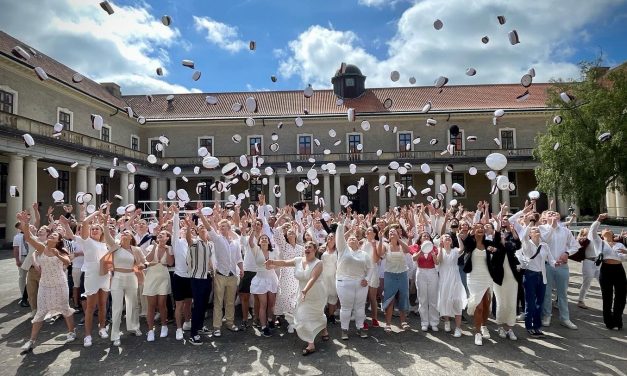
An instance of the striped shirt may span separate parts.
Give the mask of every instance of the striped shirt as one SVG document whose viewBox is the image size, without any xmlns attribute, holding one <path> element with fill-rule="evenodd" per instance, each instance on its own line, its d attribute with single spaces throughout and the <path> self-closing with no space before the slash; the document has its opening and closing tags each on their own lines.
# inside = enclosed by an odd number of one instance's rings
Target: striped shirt
<svg viewBox="0 0 627 376">
<path fill-rule="evenodd" d="M 210 262 L 213 250 L 213 244 L 209 241 L 203 241 L 199 239 L 193 241 L 193 244 L 191 245 L 187 254 L 187 263 L 189 276 L 190 278 L 207 279 L 207 275 L 209 271 L 209 262 Z"/>
</svg>

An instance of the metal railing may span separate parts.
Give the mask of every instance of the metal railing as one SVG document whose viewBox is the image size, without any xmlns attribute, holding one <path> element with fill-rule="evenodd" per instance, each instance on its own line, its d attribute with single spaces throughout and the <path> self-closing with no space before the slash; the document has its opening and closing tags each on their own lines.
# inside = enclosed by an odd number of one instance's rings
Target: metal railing
<svg viewBox="0 0 627 376">
<path fill-rule="evenodd" d="M 58 137 L 53 137 L 54 132 L 53 125 L 48 124 L 18 115 L 8 113 L 0 111 L 0 126 L 7 127 L 36 136 L 41 136 L 48 137 L 56 142 L 60 141 L 74 145 L 79 147 L 93 149 L 122 157 L 139 160 L 146 160 L 148 154 L 90 136 L 64 129 Z"/>
</svg>

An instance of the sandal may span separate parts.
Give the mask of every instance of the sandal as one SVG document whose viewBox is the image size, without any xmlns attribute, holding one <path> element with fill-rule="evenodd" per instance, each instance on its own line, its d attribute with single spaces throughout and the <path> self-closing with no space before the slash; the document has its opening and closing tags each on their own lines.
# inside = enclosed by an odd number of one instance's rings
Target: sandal
<svg viewBox="0 0 627 376">
<path fill-rule="evenodd" d="M 404 330 L 410 329 L 410 325 L 406 322 L 402 322 L 401 324 L 401 328 Z"/>
<path fill-rule="evenodd" d="M 330 340 L 330 337 L 327 333 L 326 335 L 322 335 L 321 337 L 322 341 L 326 341 L 325 342 Z"/>
<path fill-rule="evenodd" d="M 311 354 L 316 352 L 316 349 L 310 349 L 306 347 L 305 347 L 302 352 L 302 353 L 303 356 L 307 356 Z"/>
<path fill-rule="evenodd" d="M 387 323 L 384 329 L 384 332 L 389 333 L 393 330 L 392 329 L 390 325 L 388 324 Z"/>
</svg>

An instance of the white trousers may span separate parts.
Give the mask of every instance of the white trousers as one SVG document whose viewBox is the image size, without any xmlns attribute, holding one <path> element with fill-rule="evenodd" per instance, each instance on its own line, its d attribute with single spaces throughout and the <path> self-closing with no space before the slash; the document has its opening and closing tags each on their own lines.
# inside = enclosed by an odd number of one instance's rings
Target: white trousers
<svg viewBox="0 0 627 376">
<path fill-rule="evenodd" d="M 134 273 L 129 273 L 115 272 L 111 285 L 112 311 L 112 321 L 111 340 L 114 341 L 120 338 L 120 333 L 121 317 L 124 304 L 126 305 L 126 327 L 127 331 L 134 331 L 139 329 L 139 319 L 138 310 L 136 309 L 138 284 L 137 278 Z"/>
<path fill-rule="evenodd" d="M 28 271 L 29 270 L 23 270 L 22 268 L 18 268 L 19 275 L 18 278 L 19 295 L 20 299 L 22 298 L 26 285 L 26 279 Z"/>
<path fill-rule="evenodd" d="M 582 284 L 580 290 L 578 301 L 584 301 L 587 293 L 591 285 L 592 281 L 596 278 L 598 283 L 600 267 L 595 265 L 595 261 L 589 260 L 582 260 Z"/>
<path fill-rule="evenodd" d="M 422 326 L 437 326 L 439 322 L 439 313 L 437 309 L 439 292 L 439 280 L 438 271 L 434 268 L 417 268 L 415 280 L 419 305 L 419 312 Z"/>
<path fill-rule="evenodd" d="M 365 312 L 365 305 L 368 293 L 368 286 L 362 287 L 361 284 L 361 280 L 344 280 L 337 280 L 336 283 L 337 294 L 341 305 L 340 316 L 341 328 L 344 330 L 348 330 L 351 317 L 354 311 L 355 324 L 357 329 L 362 329 L 366 317 Z"/>
</svg>

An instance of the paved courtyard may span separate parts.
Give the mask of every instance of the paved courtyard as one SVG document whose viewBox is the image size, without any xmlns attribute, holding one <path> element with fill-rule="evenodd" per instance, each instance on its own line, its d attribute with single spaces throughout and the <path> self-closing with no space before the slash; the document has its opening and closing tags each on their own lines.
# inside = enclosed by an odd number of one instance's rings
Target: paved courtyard
<svg viewBox="0 0 627 376">
<path fill-rule="evenodd" d="M 464 325 L 464 337 L 457 339 L 443 332 L 425 334 L 420 331 L 418 317 L 411 313 L 410 320 L 412 330 L 387 334 L 380 328 L 370 330 L 370 339 L 359 339 L 354 336 L 348 341 L 339 340 L 339 324 L 329 329 L 333 340 L 318 344 L 318 352 L 308 357 L 301 357 L 300 352 L 303 345 L 299 339 L 283 330 L 277 330 L 272 338 L 261 337 L 259 332 L 233 333 L 227 331 L 218 339 L 208 338 L 201 347 L 175 341 L 172 330 L 169 338 L 157 340 L 149 344 L 142 338 L 123 336 L 121 348 L 113 347 L 108 340 L 94 339 L 94 345 L 88 349 L 83 348 L 81 326 L 78 341 L 68 345 L 62 343 L 66 329 L 62 320 L 44 325 L 38 345 L 31 354 L 20 355 L 20 348 L 30 333 L 29 309 L 17 305 L 17 271 L 8 251 L 1 251 L 0 264 L 0 357 L 3 361 L 0 367 L 0 375 L 70 374 L 75 375 L 205 375 L 223 374 L 232 375 L 248 374 L 309 375 L 408 375 L 463 374 L 530 375 L 543 374 L 560 375 L 573 374 L 624 375 L 627 371 L 627 331 L 608 331 L 602 324 L 600 289 L 595 281 L 589 295 L 587 311 L 575 306 L 581 279 L 579 263 L 571 263 L 571 280 L 569 292 L 571 317 L 580 330 L 574 331 L 559 326 L 556 321 L 546 331 L 546 339 L 528 339 L 521 324 L 516 326 L 519 341 L 502 340 L 494 332 L 495 326 L 491 325 L 492 339 L 484 341 L 484 346 L 480 347 L 474 345 L 469 326 Z M 142 331 L 146 324 L 142 319 Z"/>
</svg>

